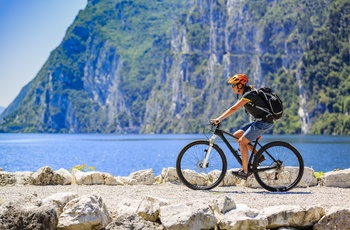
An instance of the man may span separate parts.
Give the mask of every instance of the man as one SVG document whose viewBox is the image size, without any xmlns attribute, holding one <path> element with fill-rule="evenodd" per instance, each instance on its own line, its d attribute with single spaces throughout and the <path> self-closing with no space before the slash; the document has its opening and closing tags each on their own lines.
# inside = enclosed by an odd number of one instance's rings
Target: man
<svg viewBox="0 0 350 230">
<path fill-rule="evenodd" d="M 235 93 L 242 96 L 235 104 L 215 119 L 209 120 L 216 125 L 220 123 L 224 119 L 228 117 L 234 113 L 239 109 L 244 106 L 245 110 L 255 118 L 253 122 L 237 130 L 234 134 L 238 139 L 239 146 L 242 157 L 242 169 L 236 172 L 232 172 L 234 176 L 241 178 L 246 180 L 250 174 L 248 171 L 248 161 L 249 155 L 248 150 L 252 151 L 252 147 L 249 143 L 256 140 L 258 136 L 262 135 L 265 132 L 272 128 L 273 124 L 273 118 L 272 114 L 267 111 L 269 111 L 266 104 L 257 91 L 253 90 L 251 86 L 247 86 L 248 81 L 248 77 L 244 74 L 237 74 L 229 79 L 228 83 L 232 84 L 232 88 Z M 266 108 L 266 110 L 260 109 L 262 108 Z M 265 160 L 264 158 L 259 161 Z"/>
</svg>

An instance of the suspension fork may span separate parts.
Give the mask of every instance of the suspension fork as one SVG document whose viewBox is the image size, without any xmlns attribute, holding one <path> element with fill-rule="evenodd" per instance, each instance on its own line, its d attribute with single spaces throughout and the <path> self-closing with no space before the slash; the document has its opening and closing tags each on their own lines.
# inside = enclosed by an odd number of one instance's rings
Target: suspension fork
<svg viewBox="0 0 350 230">
<path fill-rule="evenodd" d="M 203 163 L 202 167 L 205 168 L 209 167 L 208 166 L 208 163 L 211 151 L 213 147 L 215 139 L 216 139 L 217 135 L 215 134 L 213 134 L 211 138 L 209 140 L 209 146 L 206 152 L 205 157 L 206 158 L 204 158 L 202 163 Z"/>
</svg>

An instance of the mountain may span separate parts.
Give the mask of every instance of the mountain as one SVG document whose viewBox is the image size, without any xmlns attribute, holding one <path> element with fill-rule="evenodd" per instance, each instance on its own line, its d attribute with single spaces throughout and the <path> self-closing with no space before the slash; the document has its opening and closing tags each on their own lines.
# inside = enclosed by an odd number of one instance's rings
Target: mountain
<svg viewBox="0 0 350 230">
<path fill-rule="evenodd" d="M 5 107 L 0 106 L 0 115 L 5 109 Z"/>
<path fill-rule="evenodd" d="M 306 133 L 321 134 L 350 134 L 350 54 L 349 33 L 350 2 L 343 0 L 270 0 L 266 1 L 244 0 L 215 0 L 211 1 L 177 0 L 159 0 L 146 2 L 141 0 L 89 0 L 85 9 L 80 11 L 61 43 L 52 53 L 36 77 L 24 88 L 16 99 L 0 116 L 0 132 L 34 132 L 75 133 L 86 132 L 109 133 L 198 133 L 209 118 L 216 117 L 234 103 L 236 98 L 226 83 L 229 77 L 237 73 L 246 73 L 255 87 L 268 86 L 278 93 L 284 102 L 284 117 L 274 125 L 273 133 L 288 134 Z M 241 110 L 225 121 L 225 127 L 231 127 L 231 132 L 251 119 Z"/>
</svg>

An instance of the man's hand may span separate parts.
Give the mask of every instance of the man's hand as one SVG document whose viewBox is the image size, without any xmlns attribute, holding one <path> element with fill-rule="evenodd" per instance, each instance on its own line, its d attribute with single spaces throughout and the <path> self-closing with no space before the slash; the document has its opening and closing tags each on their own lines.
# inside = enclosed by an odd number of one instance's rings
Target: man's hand
<svg viewBox="0 0 350 230">
<path fill-rule="evenodd" d="M 211 119 L 208 121 L 212 124 L 217 125 L 220 123 L 220 120 L 218 119 Z"/>
</svg>

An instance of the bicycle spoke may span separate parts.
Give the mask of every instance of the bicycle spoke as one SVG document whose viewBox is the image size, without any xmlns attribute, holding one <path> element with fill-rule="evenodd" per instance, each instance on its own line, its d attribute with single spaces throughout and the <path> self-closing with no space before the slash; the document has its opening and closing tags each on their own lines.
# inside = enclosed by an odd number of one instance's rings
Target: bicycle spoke
<svg viewBox="0 0 350 230">
<path fill-rule="evenodd" d="M 263 154 L 266 160 L 264 160 L 260 165 L 256 164 L 259 162 L 254 162 L 254 170 L 256 170 L 254 174 L 259 184 L 266 189 L 272 191 L 286 191 L 292 188 L 297 185 L 301 178 L 303 174 L 304 166 L 302 158 L 298 151 L 293 147 L 287 143 L 283 142 L 273 142 L 262 147 L 258 154 Z"/>
<path fill-rule="evenodd" d="M 184 184 L 192 189 L 210 189 L 218 185 L 226 174 L 227 167 L 226 159 L 222 151 L 219 147 L 214 145 L 211 149 L 207 164 L 204 166 L 204 160 L 209 149 L 209 145 L 208 141 L 195 141 L 186 146 L 180 153 L 177 162 L 177 172 L 180 179 Z"/>
</svg>

